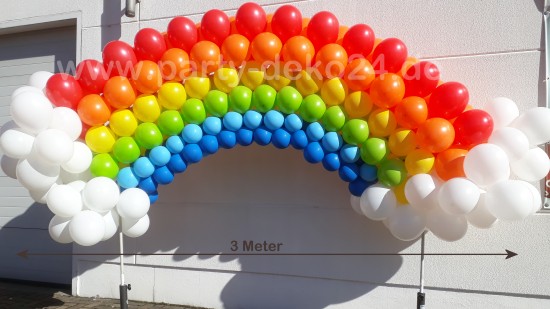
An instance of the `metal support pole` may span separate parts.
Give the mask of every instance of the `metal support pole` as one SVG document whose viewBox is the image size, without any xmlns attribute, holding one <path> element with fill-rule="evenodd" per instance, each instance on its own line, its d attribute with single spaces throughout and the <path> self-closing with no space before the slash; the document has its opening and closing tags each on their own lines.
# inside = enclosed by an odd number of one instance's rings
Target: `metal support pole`
<svg viewBox="0 0 550 309">
<path fill-rule="evenodd" d="M 119 288 L 120 296 L 120 308 L 123 309 L 128 309 L 128 290 L 131 290 L 131 285 L 127 284 L 125 284 L 124 269 L 124 258 L 123 233 L 121 232 L 119 233 L 120 255 L 120 284 Z"/>
<path fill-rule="evenodd" d="M 425 254 L 424 256 L 425 250 L 425 233 L 427 232 L 423 232 L 421 238 L 421 253 L 420 258 L 421 256 L 420 267 L 420 290 L 417 294 L 417 309 L 424 309 L 425 307 L 425 303 L 424 282 L 424 260 Z"/>
</svg>

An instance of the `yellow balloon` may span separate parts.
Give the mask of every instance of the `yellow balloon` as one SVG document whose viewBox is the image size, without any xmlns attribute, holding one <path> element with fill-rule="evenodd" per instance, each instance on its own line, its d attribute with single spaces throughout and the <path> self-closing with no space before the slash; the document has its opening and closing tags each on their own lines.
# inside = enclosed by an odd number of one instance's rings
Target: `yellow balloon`
<svg viewBox="0 0 550 309">
<path fill-rule="evenodd" d="M 143 122 L 155 122 L 161 113 L 161 109 L 156 97 L 153 95 L 144 95 L 139 96 L 135 101 L 132 108 L 134 114 L 137 119 Z"/>
<path fill-rule="evenodd" d="M 361 91 L 356 91 L 349 94 L 346 98 L 344 102 L 344 108 L 348 115 L 352 118 L 362 118 L 367 116 L 371 112 L 373 105 L 372 101 L 369 94 L 365 92 Z"/>
<path fill-rule="evenodd" d="M 415 132 L 409 129 L 400 128 L 396 130 L 390 134 L 388 142 L 388 146 L 391 152 L 397 156 L 401 157 L 405 156 L 415 149 L 417 145 L 416 136 Z"/>
<path fill-rule="evenodd" d="M 278 91 L 284 87 L 290 85 L 292 81 L 292 74 L 289 69 L 279 62 L 278 62 L 268 67 L 266 71 L 265 78 L 268 84 Z"/>
<path fill-rule="evenodd" d="M 217 89 L 223 92 L 228 93 L 235 87 L 239 85 L 239 78 L 237 70 L 232 68 L 220 68 L 214 72 L 213 77 L 214 84 Z"/>
<path fill-rule="evenodd" d="M 257 61 L 247 61 L 245 65 L 241 68 L 242 72 L 240 82 L 245 86 L 251 89 L 251 90 L 255 90 L 258 86 L 264 83 L 265 71 Z"/>
<path fill-rule="evenodd" d="M 407 179 L 400 184 L 392 188 L 394 192 L 396 198 L 399 204 L 403 204 L 404 205 L 409 204 L 409 203 L 405 195 L 405 186 L 408 179 Z"/>
<path fill-rule="evenodd" d="M 111 152 L 114 144 L 117 138 L 113 131 L 107 127 L 103 126 L 96 126 L 90 128 L 87 132 L 85 138 L 86 145 L 95 153 L 107 153 Z"/>
<path fill-rule="evenodd" d="M 322 78 L 318 72 L 312 75 L 303 69 L 296 77 L 296 89 L 301 93 L 303 97 L 313 94 L 317 93 L 321 89 L 322 83 Z"/>
<path fill-rule="evenodd" d="M 170 110 L 179 110 L 186 100 L 187 98 L 186 92 L 184 87 L 181 83 L 175 82 L 167 82 L 162 85 L 158 92 L 158 103 L 164 108 Z"/>
<path fill-rule="evenodd" d="M 424 174 L 430 173 L 433 168 L 435 161 L 435 157 L 431 152 L 421 149 L 417 149 L 412 151 L 406 156 L 405 161 L 405 166 L 408 174 L 411 175 L 426 173 Z"/>
<path fill-rule="evenodd" d="M 118 110 L 112 113 L 109 122 L 109 126 L 112 131 L 118 136 L 132 136 L 134 133 L 138 125 L 138 121 L 132 111 L 125 109 L 121 110 Z"/>
<path fill-rule="evenodd" d="M 348 90 L 347 84 L 340 78 L 336 77 L 325 81 L 321 88 L 321 97 L 325 103 L 329 106 L 333 106 L 342 104 L 347 96 Z"/>
<path fill-rule="evenodd" d="M 370 131 L 371 136 L 378 137 L 386 137 L 390 135 L 395 129 L 397 125 L 396 119 L 394 114 L 392 111 L 385 109 L 375 109 L 369 116 L 367 121 Z"/>
<path fill-rule="evenodd" d="M 189 77 L 186 79 L 184 84 L 186 93 L 190 98 L 194 98 L 202 100 L 210 90 L 211 86 L 210 78 L 206 77 L 199 77 L 193 76 L 195 77 Z"/>
</svg>

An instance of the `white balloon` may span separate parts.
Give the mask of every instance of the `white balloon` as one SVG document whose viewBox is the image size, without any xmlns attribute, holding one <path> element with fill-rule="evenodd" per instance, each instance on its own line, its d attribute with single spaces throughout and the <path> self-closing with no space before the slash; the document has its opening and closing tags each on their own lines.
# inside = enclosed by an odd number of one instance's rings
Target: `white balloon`
<svg viewBox="0 0 550 309">
<path fill-rule="evenodd" d="M 465 216 L 457 216 L 449 214 L 445 212 L 440 208 L 436 208 L 427 214 L 427 226 L 430 231 L 437 237 L 445 241 L 451 242 L 459 240 L 465 236 L 468 228 L 468 223 Z"/>
<path fill-rule="evenodd" d="M 122 219 L 122 230 L 125 235 L 134 238 L 139 237 L 146 233 L 150 225 L 150 220 L 148 215 L 145 215 L 145 216 L 137 220 L 129 219 Z"/>
<path fill-rule="evenodd" d="M 70 234 L 73 240 L 80 245 L 85 246 L 91 246 L 96 244 L 102 240 L 105 234 L 105 223 L 102 216 L 96 212 L 89 210 L 84 210 L 72 217 L 70 224 L 69 223 Z"/>
<path fill-rule="evenodd" d="M 89 180 L 82 192 L 82 199 L 86 207 L 100 213 L 104 213 L 113 209 L 119 200 L 120 192 L 118 185 L 112 179 L 105 177 L 97 177 Z"/>
<path fill-rule="evenodd" d="M 499 220 L 491 214 L 487 207 L 486 202 L 486 193 L 482 193 L 476 206 L 473 211 L 467 214 L 466 217 L 469 223 L 478 228 L 485 229 L 492 227 Z"/>
<path fill-rule="evenodd" d="M 73 156 L 74 147 L 73 142 L 69 136 L 63 131 L 56 129 L 46 129 L 38 134 L 35 140 L 32 151 L 34 152 L 44 160 L 52 164 L 61 164 L 69 161 Z"/>
<path fill-rule="evenodd" d="M 436 181 L 432 176 L 428 174 L 417 174 L 408 179 L 404 189 L 405 195 L 411 206 L 412 207 L 420 211 L 426 212 L 431 210 L 437 206 L 437 194 L 438 190 Z"/>
<path fill-rule="evenodd" d="M 440 189 L 438 195 L 438 199 L 441 209 L 450 214 L 455 215 L 465 215 L 472 211 L 476 206 L 479 200 L 480 192 L 479 188 L 474 183 L 467 179 L 463 178 L 452 178 L 443 184 Z"/>
<path fill-rule="evenodd" d="M 540 148 L 536 147 L 536 148 L 531 149 L 521 158 L 515 161 L 511 162 L 511 167 L 512 173 L 522 180 L 529 181 L 538 181 L 545 177 L 548 173 L 550 169 L 550 160 L 547 155 L 545 151 Z"/>
<path fill-rule="evenodd" d="M 498 182 L 509 178 L 510 174 L 510 167 L 508 158 L 505 152 L 498 146 L 491 144 L 480 144 L 471 149 L 465 157 L 464 162 L 464 170 L 466 177 L 481 187 L 486 187 Z"/>
<path fill-rule="evenodd" d="M 33 87 L 37 89 L 42 91 L 45 88 L 48 81 L 51 76 L 53 76 L 53 73 L 45 71 L 38 71 L 34 73 L 29 77 L 28 85 Z"/>
<path fill-rule="evenodd" d="M 33 92 L 37 94 L 43 95 L 43 92 L 40 90 L 34 87 L 30 86 L 23 86 L 18 88 L 12 93 L 11 98 L 12 100 L 17 96 L 20 94 L 27 92 Z"/>
<path fill-rule="evenodd" d="M 2 133 L 0 137 L 0 146 L 3 152 L 10 157 L 19 159 L 27 157 L 30 153 L 32 149 L 35 138 L 31 135 L 24 132 L 20 129 L 10 129 Z"/>
<path fill-rule="evenodd" d="M 57 185 L 51 189 L 47 196 L 47 204 L 49 209 L 56 215 L 62 217 L 71 217 L 82 211 L 83 206 L 81 197 L 80 192 L 76 190 L 72 187 L 68 185 Z"/>
<path fill-rule="evenodd" d="M 508 98 L 502 97 L 498 97 L 493 99 L 485 106 L 484 110 L 492 117 L 494 126 L 495 129 L 507 126 L 515 120 L 519 115 L 519 110 L 515 102 Z"/>
<path fill-rule="evenodd" d="M 53 109 L 52 118 L 48 128 L 62 130 L 74 141 L 78 139 L 82 131 L 82 123 L 77 113 L 73 110 L 69 108 L 65 107 L 57 107 Z"/>
<path fill-rule="evenodd" d="M 360 206 L 360 197 L 358 197 L 354 195 L 350 195 L 350 202 L 353 210 L 358 214 L 362 216 L 364 216 L 364 214 L 361 209 Z"/>
<path fill-rule="evenodd" d="M 80 193 L 84 188 L 86 184 L 86 182 L 81 180 L 77 180 L 67 183 L 68 186 L 70 186 L 78 192 Z"/>
<path fill-rule="evenodd" d="M 17 125 L 27 131 L 33 133 L 37 133 L 47 128 L 50 123 L 53 111 L 53 108 L 49 100 L 44 95 L 29 91 L 20 94 L 14 97 L 11 104 L 10 109 L 11 116 Z"/>
<path fill-rule="evenodd" d="M 129 219 L 134 219 L 136 220 L 146 215 L 149 210 L 150 206 L 150 201 L 149 197 L 147 193 L 141 189 L 137 188 L 129 188 L 120 193 L 120 196 L 116 205 L 116 209 L 118 213 L 122 218 Z"/>
<path fill-rule="evenodd" d="M 526 218 L 532 211 L 534 202 L 532 193 L 528 186 L 526 186 L 524 181 L 516 180 L 505 180 L 491 186 L 487 189 L 486 198 L 486 205 L 491 214 L 499 219 L 506 220 L 520 220 Z"/>
<path fill-rule="evenodd" d="M 73 155 L 68 161 L 64 162 L 61 166 L 65 171 L 76 174 L 81 173 L 87 170 L 90 166 L 93 156 L 92 152 L 88 146 L 81 142 L 77 141 L 73 143 Z"/>
<path fill-rule="evenodd" d="M 510 161 L 512 162 L 520 158 L 526 154 L 529 149 L 529 142 L 527 137 L 524 133 L 519 130 L 515 128 L 509 127 L 505 127 L 494 130 L 489 138 L 488 142 L 496 145 L 500 147 L 507 154 Z"/>
<path fill-rule="evenodd" d="M 417 239 L 426 229 L 426 219 L 425 214 L 417 211 L 409 205 L 400 205 L 393 211 L 387 219 L 388 228 L 393 236 L 402 241 L 411 241 Z"/>
<path fill-rule="evenodd" d="M 40 166 L 32 165 L 28 159 L 23 159 L 19 161 L 16 169 L 16 173 L 17 179 L 23 186 L 29 190 L 42 190 L 47 191 L 57 180 L 59 176 L 59 166 L 56 174 L 55 167 L 51 167 L 51 169 L 46 166 Z"/>
<path fill-rule="evenodd" d="M 11 120 L 9 121 L 8 121 L 0 127 L 0 136 L 7 131 L 13 129 L 19 130 L 23 132 L 30 133 L 23 129 L 19 128 L 17 124 L 12 120 Z M 4 151 L 0 142 L 0 152 L 3 153 L 4 153 Z"/>
<path fill-rule="evenodd" d="M 78 173 L 70 173 L 63 169 L 61 169 L 60 176 L 61 181 L 62 179 L 62 183 L 67 184 L 78 180 L 86 182 L 92 179 L 93 177 L 89 169 L 85 170 L 84 172 Z"/>
<path fill-rule="evenodd" d="M 360 207 L 365 216 L 372 220 L 383 220 L 388 217 L 397 205 L 397 200 L 394 193 L 390 188 L 383 185 L 384 184 L 377 183 L 367 188 L 362 194 L 360 201 Z"/>
<path fill-rule="evenodd" d="M 550 109 L 545 107 L 536 107 L 529 110 L 518 117 L 512 124 L 512 126 L 520 130 L 528 137 L 530 144 L 534 146 L 545 143 L 550 141 Z"/>
<path fill-rule="evenodd" d="M 542 206 L 542 196 L 540 191 L 533 185 L 531 183 L 525 182 L 524 184 L 530 189 L 533 199 L 531 214 L 534 214 L 540 210 Z"/>
<path fill-rule="evenodd" d="M 47 197 L 52 188 L 56 187 L 58 185 L 58 181 L 51 186 L 51 187 L 47 189 L 29 190 L 30 197 L 36 202 L 42 204 L 47 204 Z"/>
<path fill-rule="evenodd" d="M 0 166 L 5 175 L 13 179 L 17 179 L 16 170 L 19 160 L 15 158 L 12 158 L 6 155 L 2 155 L 1 159 L 0 160 Z"/>
<path fill-rule="evenodd" d="M 71 218 L 67 218 L 55 216 L 49 222 L 48 230 L 50 235 L 53 240 L 59 243 L 70 243 L 73 241 L 71 236 L 69 227 Z"/>
<path fill-rule="evenodd" d="M 108 212 L 103 216 L 103 219 L 105 223 L 105 234 L 102 240 L 104 241 L 109 239 L 114 236 L 117 231 L 119 226 L 120 220 L 119 216 L 117 212 L 113 210 L 112 210 Z"/>
</svg>

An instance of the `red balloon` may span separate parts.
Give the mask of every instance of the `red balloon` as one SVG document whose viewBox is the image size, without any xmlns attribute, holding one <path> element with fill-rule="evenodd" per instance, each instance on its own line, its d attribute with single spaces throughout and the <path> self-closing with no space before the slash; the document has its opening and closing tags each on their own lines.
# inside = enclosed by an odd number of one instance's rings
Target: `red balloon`
<svg viewBox="0 0 550 309">
<path fill-rule="evenodd" d="M 493 130 L 494 125 L 492 117 L 486 112 L 482 110 L 475 109 L 464 112 L 457 117 L 453 124 L 455 131 L 455 143 L 458 147 L 468 149 L 476 145 L 487 142 Z"/>
<path fill-rule="evenodd" d="M 403 65 L 407 59 L 408 53 L 406 45 L 400 40 L 396 38 L 389 38 L 380 42 L 376 47 L 373 52 L 372 57 L 372 63 L 374 68 L 377 75 L 389 72 L 390 73 L 395 73 L 401 70 Z"/>
<path fill-rule="evenodd" d="M 310 20 L 307 29 L 307 36 L 313 44 L 316 50 L 320 50 L 323 46 L 330 43 L 334 43 L 337 41 L 339 33 L 339 23 L 335 15 L 329 12 L 325 11 L 321 11 L 313 16 Z"/>
<path fill-rule="evenodd" d="M 261 6 L 257 4 L 252 2 L 248 2 L 240 6 L 235 16 L 235 24 L 238 32 L 249 40 L 252 41 L 254 37 L 265 30 L 267 26 L 267 17 L 265 12 Z"/>
<path fill-rule="evenodd" d="M 173 47 L 181 49 L 189 53 L 191 49 L 198 40 L 198 35 L 196 26 L 194 22 L 188 18 L 179 16 L 172 19 L 168 25 L 167 30 L 167 35 L 169 40 Z"/>
<path fill-rule="evenodd" d="M 149 60 L 154 62 L 158 62 L 161 58 L 167 48 L 162 34 L 156 30 L 151 28 L 142 28 L 136 35 L 134 41 L 134 49 L 136 57 L 138 61 L 145 60 Z"/>
<path fill-rule="evenodd" d="M 411 96 L 425 97 L 429 95 L 436 89 L 440 79 L 440 73 L 437 66 L 431 62 L 425 61 L 421 61 L 411 66 L 406 72 L 403 77 L 406 89 L 405 95 L 406 97 Z"/>
<path fill-rule="evenodd" d="M 465 109 L 469 101 L 469 94 L 467 89 L 463 84 L 456 82 L 448 82 L 438 86 L 433 92 L 429 100 L 428 106 L 429 118 L 438 117 L 449 119 L 453 119 L 462 113 Z"/>
<path fill-rule="evenodd" d="M 343 38 L 342 45 L 348 54 L 351 60 L 359 55 L 365 58 L 372 52 L 374 46 L 375 36 L 374 31 L 368 25 L 364 24 L 356 24 L 347 30 L 347 31 Z"/>
<path fill-rule="evenodd" d="M 300 35 L 302 31 L 302 15 L 299 9 L 291 5 L 284 5 L 276 10 L 272 18 L 271 24 L 272 32 L 279 37 L 283 44 L 289 39 L 294 36 Z"/>
<path fill-rule="evenodd" d="M 109 78 L 108 74 L 106 73 L 102 63 L 96 60 L 91 59 L 87 59 L 79 63 L 76 69 L 76 79 L 79 83 L 83 90 L 87 94 L 100 94 L 103 90 L 105 84 Z"/>
<path fill-rule="evenodd" d="M 84 95 L 83 91 L 78 81 L 71 75 L 63 73 L 58 73 L 50 77 L 46 85 L 45 89 L 45 93 L 48 98 L 55 106 L 60 107 L 67 107 L 76 110 L 79 102 Z"/>
<path fill-rule="evenodd" d="M 133 49 L 130 45 L 124 42 L 120 41 L 112 41 L 107 43 L 103 50 L 102 59 L 103 57 L 103 64 L 106 71 L 110 76 L 129 76 L 134 66 L 137 62 L 137 59 Z"/>
<path fill-rule="evenodd" d="M 200 31 L 205 40 L 209 40 L 219 46 L 222 44 L 226 37 L 230 35 L 231 28 L 229 19 L 227 15 L 221 10 L 214 9 L 208 11 L 204 14 L 201 22 L 201 26 Z"/>
</svg>

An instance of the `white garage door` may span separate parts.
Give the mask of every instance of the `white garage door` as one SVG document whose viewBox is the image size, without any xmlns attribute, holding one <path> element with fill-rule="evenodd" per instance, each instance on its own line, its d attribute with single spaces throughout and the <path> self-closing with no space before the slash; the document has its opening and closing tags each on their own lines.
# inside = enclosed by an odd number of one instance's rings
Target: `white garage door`
<svg viewBox="0 0 550 309">
<path fill-rule="evenodd" d="M 31 252 L 56 253 L 69 253 L 73 250 L 71 245 L 60 245 L 51 240 L 48 233 L 48 223 L 52 216 L 45 205 L 34 203 L 25 189 L 19 185 L 17 181 L 8 177 L 2 172 L 0 176 L 0 278 L 5 278 L 60 283 L 71 283 L 71 256 L 30 256 L 27 260 L 16 255 L 20 251 L 27 249 Z M 76 56 L 76 27 L 63 27 L 42 30 L 0 35 L 0 126 L 10 120 L 9 106 L 11 93 L 17 88 L 27 83 L 29 77 L 33 72 L 40 71 L 60 72 L 57 63 L 63 64 L 63 69 L 71 60 L 73 64 Z"/>
</svg>

